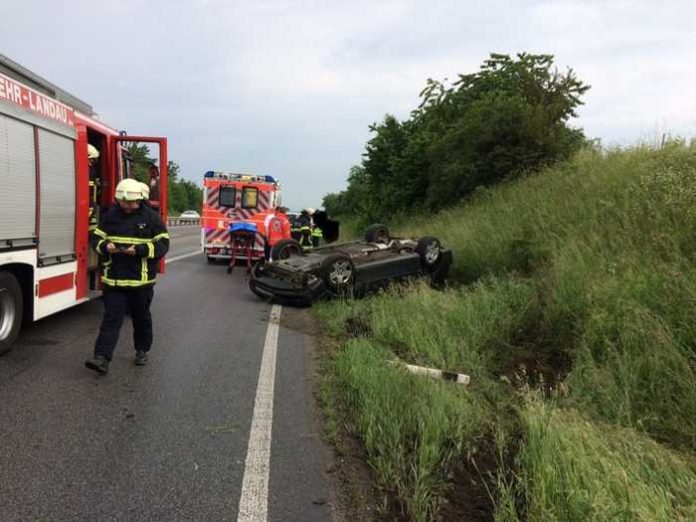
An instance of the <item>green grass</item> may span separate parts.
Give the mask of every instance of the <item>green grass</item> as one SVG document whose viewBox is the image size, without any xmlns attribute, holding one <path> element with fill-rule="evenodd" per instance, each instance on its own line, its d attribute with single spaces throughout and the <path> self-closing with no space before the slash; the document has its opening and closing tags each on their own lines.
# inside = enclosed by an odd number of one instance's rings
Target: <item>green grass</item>
<svg viewBox="0 0 696 522">
<path fill-rule="evenodd" d="M 509 498 L 497 515 L 497 520 L 610 521 L 667 521 L 696 519 L 696 460 L 691 456 L 667 449 L 632 430 L 590 421 L 577 410 L 559 408 L 532 393 L 522 408 L 521 413 L 526 439 L 517 457 L 521 474 L 515 486 L 522 488 L 518 493 L 526 500 L 524 514 L 512 507 L 514 503 Z"/>
<path fill-rule="evenodd" d="M 661 520 L 694 518 L 696 424 L 696 146 L 675 142 L 658 151 L 645 147 L 611 151 L 586 150 L 562 165 L 492 189 L 483 189 L 464 205 L 429 218 L 416 219 L 395 231 L 399 235 L 435 235 L 454 252 L 452 287 L 441 293 L 421 285 L 395 290 L 358 302 L 336 302 L 317 308 L 333 335 L 343 335 L 347 318 L 368 325 L 372 338 L 351 342 L 330 367 L 340 392 L 351 397 L 343 414 L 363 443 L 380 485 L 400 498 L 410 519 L 435 519 L 452 477 L 436 471 L 445 462 L 461 460 L 478 445 L 483 434 L 497 434 L 501 455 L 517 452 L 516 460 L 501 457 L 497 491 L 491 491 L 498 519 L 561 520 Z M 380 362 L 395 355 L 414 363 L 471 374 L 473 384 L 466 390 L 403 374 Z M 398 440 L 413 447 L 414 433 L 436 433 L 444 412 L 460 409 L 470 415 L 475 429 L 460 431 L 455 439 L 432 435 L 427 441 L 429 459 L 420 458 L 418 451 L 399 452 Z M 536 387 L 542 373 L 556 389 L 551 400 L 522 391 L 500 380 L 521 362 L 532 367 L 521 378 Z M 418 426 L 419 431 L 405 430 L 403 426 Z M 419 406 L 426 397 L 430 408 Z"/>
</svg>

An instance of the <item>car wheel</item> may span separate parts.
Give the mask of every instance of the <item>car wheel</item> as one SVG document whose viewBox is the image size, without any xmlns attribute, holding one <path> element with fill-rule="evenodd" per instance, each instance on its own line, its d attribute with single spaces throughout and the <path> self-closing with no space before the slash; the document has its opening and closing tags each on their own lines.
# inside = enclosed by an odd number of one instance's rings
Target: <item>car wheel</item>
<svg viewBox="0 0 696 522">
<path fill-rule="evenodd" d="M 349 294 L 353 287 L 355 280 L 355 266 L 350 256 L 342 253 L 335 253 L 326 257 L 322 263 L 321 270 L 322 277 L 331 291 L 339 295 L 345 295 Z"/>
<path fill-rule="evenodd" d="M 0 355 L 8 351 L 17 338 L 19 334 L 23 316 L 23 296 L 19 283 L 13 274 L 6 272 L 0 272 Z"/>
<path fill-rule="evenodd" d="M 264 300 L 268 300 L 268 297 L 257 290 L 255 282 L 255 279 L 262 275 L 265 263 L 261 261 L 253 265 L 251 275 L 248 282 L 249 289 L 258 297 Z"/>
<path fill-rule="evenodd" d="M 437 238 L 429 236 L 423 236 L 418 242 L 416 248 L 416 252 L 420 255 L 422 264 L 428 271 L 432 271 L 437 265 L 441 257 L 441 248 L 439 240 Z"/>
<path fill-rule="evenodd" d="M 390 237 L 388 228 L 384 225 L 380 224 L 374 224 L 367 228 L 365 235 L 365 240 L 370 243 L 381 243 L 385 244 L 389 243 Z"/>
<path fill-rule="evenodd" d="M 304 253 L 300 244 L 295 239 L 283 239 L 274 245 L 271 249 L 270 257 L 274 260 L 278 260 L 287 259 L 293 256 L 302 256 Z"/>
</svg>

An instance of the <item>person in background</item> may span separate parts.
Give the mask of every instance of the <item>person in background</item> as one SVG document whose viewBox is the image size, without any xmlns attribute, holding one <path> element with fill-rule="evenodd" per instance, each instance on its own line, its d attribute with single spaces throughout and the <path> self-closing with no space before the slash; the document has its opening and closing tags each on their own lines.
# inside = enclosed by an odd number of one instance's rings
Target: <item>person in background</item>
<svg viewBox="0 0 696 522">
<path fill-rule="evenodd" d="M 299 237 L 298 241 L 303 248 L 312 248 L 312 219 L 311 217 L 315 210 L 309 207 L 302 210 L 296 221 L 295 226 L 299 233 Z"/>
<path fill-rule="evenodd" d="M 291 225 L 286 213 L 288 210 L 281 206 L 275 208 L 274 213 L 268 215 L 264 222 L 264 227 L 266 232 L 265 239 L 266 239 L 264 247 L 266 259 L 269 261 L 272 247 L 280 241 L 291 237 Z"/>
<path fill-rule="evenodd" d="M 159 207 L 160 195 L 160 189 L 159 185 L 160 181 L 160 175 L 159 170 L 155 164 L 151 163 L 148 168 L 148 184 L 150 189 L 149 194 L 150 206 L 157 208 Z"/>
<path fill-rule="evenodd" d="M 169 235 L 158 213 L 143 203 L 143 192 L 141 183 L 134 179 L 126 178 L 117 185 L 115 194 L 116 204 L 103 214 L 98 227 L 91 231 L 90 238 L 91 247 L 104 259 L 101 280 L 103 287 L 104 314 L 94 349 L 94 356 L 85 362 L 86 367 L 100 374 L 106 374 L 119 337 L 120 331 L 126 312 L 130 311 L 134 332 L 135 364 L 140 366 L 147 364 L 153 340 L 152 322 L 150 306 L 154 296 L 154 287 L 158 262 L 169 250 Z"/>
</svg>

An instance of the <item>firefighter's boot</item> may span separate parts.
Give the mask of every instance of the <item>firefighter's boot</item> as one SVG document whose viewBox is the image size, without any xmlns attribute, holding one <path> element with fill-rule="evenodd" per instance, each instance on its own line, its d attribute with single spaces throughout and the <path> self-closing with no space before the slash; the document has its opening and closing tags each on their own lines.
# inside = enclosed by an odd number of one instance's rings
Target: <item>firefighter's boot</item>
<svg viewBox="0 0 696 522">
<path fill-rule="evenodd" d="M 137 350 L 136 352 L 135 361 L 135 365 L 139 366 L 143 366 L 149 363 L 149 354 L 147 351 L 141 350 Z"/>
<path fill-rule="evenodd" d="M 103 356 L 96 356 L 85 361 L 85 366 L 90 369 L 93 370 L 102 375 L 104 375 L 108 373 L 109 360 Z"/>
</svg>

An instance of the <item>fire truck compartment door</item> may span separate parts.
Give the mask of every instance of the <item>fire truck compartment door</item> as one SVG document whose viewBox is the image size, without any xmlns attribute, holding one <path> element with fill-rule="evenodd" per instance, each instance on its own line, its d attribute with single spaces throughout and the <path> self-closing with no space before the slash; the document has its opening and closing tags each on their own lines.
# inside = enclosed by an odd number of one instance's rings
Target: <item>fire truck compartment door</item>
<svg viewBox="0 0 696 522">
<path fill-rule="evenodd" d="M 39 129 L 40 197 L 39 262 L 50 262 L 60 257 L 62 261 L 68 261 L 74 257 L 75 201 L 75 156 L 74 141 L 70 139 L 43 129 Z"/>
<path fill-rule="evenodd" d="M 0 246 L 4 248 L 6 240 L 12 240 L 12 246 L 24 246 L 33 244 L 33 239 L 35 235 L 36 201 L 36 183 L 34 137 L 32 126 L 1 114 L 0 115 L 0 181 L 3 185 L 0 189 Z"/>
</svg>

